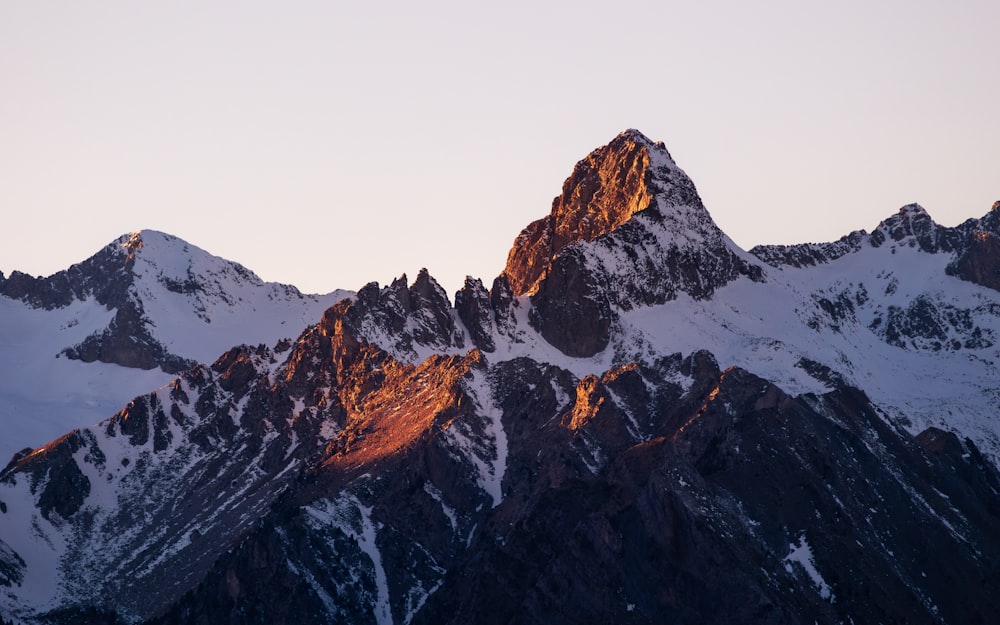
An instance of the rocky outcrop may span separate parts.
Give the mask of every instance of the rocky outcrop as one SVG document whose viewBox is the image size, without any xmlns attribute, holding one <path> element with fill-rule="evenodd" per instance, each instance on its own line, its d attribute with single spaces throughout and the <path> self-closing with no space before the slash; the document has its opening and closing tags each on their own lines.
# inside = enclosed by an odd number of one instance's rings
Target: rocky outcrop
<svg viewBox="0 0 1000 625">
<path fill-rule="evenodd" d="M 265 348 L 240 347 L 223 356 L 212 368 L 199 366 L 188 370 L 170 386 L 136 399 L 105 423 L 75 433 L 17 459 L 0 476 L 0 484 L 34 493 L 30 503 L 38 509 L 37 529 L 42 552 L 63 545 L 49 557 L 60 566 L 46 583 L 75 599 L 65 604 L 62 619 L 92 608 L 127 616 L 132 621 L 164 609 L 204 576 L 218 557 L 256 525 L 295 478 L 296 468 L 323 448 L 317 409 L 296 409 L 283 382 L 272 382 L 273 353 Z M 37 557 L 18 552 L 37 575 L 46 575 Z M 23 499 L 16 514 L 31 520 Z M 22 542 L 31 534 L 4 533 Z M 36 614 L 30 617 L 46 623 L 53 619 Z"/>
<path fill-rule="evenodd" d="M 196 364 L 194 360 L 185 358 L 171 353 L 158 341 L 150 333 L 148 322 L 142 310 L 141 303 L 133 300 L 127 300 L 117 305 L 115 316 L 105 329 L 88 337 L 81 343 L 63 350 L 62 355 L 68 358 L 88 362 L 102 362 L 140 369 L 150 369 L 159 368 L 168 373 L 178 373 Z"/>
<path fill-rule="evenodd" d="M 938 430 L 913 438 L 887 425 L 861 393 L 843 386 L 823 396 L 793 397 L 741 369 L 720 370 L 709 353 L 623 365 L 578 381 L 561 369 L 523 358 L 490 366 L 480 355 L 430 359 L 416 368 L 384 362 L 351 411 L 347 426 L 330 441 L 322 456 L 241 541 L 220 557 L 203 579 L 154 624 L 237 621 L 468 623 L 472 622 L 658 622 L 665 615 L 697 622 L 838 623 L 850 618 L 873 623 L 899 617 L 915 623 L 990 621 L 1000 610 L 982 585 L 996 573 L 1000 542 L 991 529 L 1000 518 L 1000 483 L 995 470 L 972 445 Z M 489 495 L 480 471 L 502 452 L 488 414 L 493 405 L 506 436 L 500 500 Z M 488 404 L 477 378 L 487 375 L 492 396 Z"/>
<path fill-rule="evenodd" d="M 883 315 L 879 315 L 871 322 L 870 329 L 880 336 L 888 343 L 897 347 L 938 351 L 944 350 L 955 351 L 962 349 L 980 349 L 993 345 L 995 339 L 993 331 L 975 324 L 975 311 L 958 308 L 945 302 L 936 301 L 926 296 L 922 295 L 917 297 L 905 308 L 890 306 Z"/>
<path fill-rule="evenodd" d="M 128 291 L 133 282 L 132 268 L 135 262 L 136 252 L 142 248 L 141 238 L 125 235 L 86 260 L 48 277 L 33 277 L 18 271 L 13 271 L 6 281 L 0 281 L 0 295 L 23 301 L 32 306 L 49 310 L 69 305 L 73 301 L 93 297 L 100 303 L 112 309 L 128 300 Z"/>
<path fill-rule="evenodd" d="M 663 303 L 684 292 L 699 300 L 711 297 L 715 290 L 742 275 L 761 282 L 765 273 L 719 230 L 703 205 L 693 183 L 675 163 L 662 143 L 654 143 L 637 131 L 628 130 L 578 163 L 563 187 L 563 193 L 554 200 L 551 215 L 529 225 L 514 242 L 504 273 L 516 295 L 532 295 L 532 322 L 544 338 L 567 355 L 586 358 L 606 348 L 617 310 Z"/>
<path fill-rule="evenodd" d="M 786 266 L 799 268 L 824 264 L 861 249 L 862 244 L 867 242 L 868 236 L 864 230 L 857 230 L 834 242 L 817 244 L 812 243 L 792 245 L 759 245 L 750 249 L 749 253 L 759 258 L 768 264 L 778 268 Z"/>
<path fill-rule="evenodd" d="M 677 166 L 662 143 L 654 143 L 636 130 L 628 130 L 580 161 L 564 184 L 562 194 L 554 199 L 550 215 L 531 223 L 515 240 L 504 271 L 515 295 L 534 294 L 562 251 L 573 243 L 593 241 L 614 231 L 638 214 L 651 208 L 657 209 L 666 229 L 680 238 L 698 238 L 719 233 L 704 208 L 693 183 Z"/>
<path fill-rule="evenodd" d="M 547 341 L 569 356 L 580 357 L 591 356 L 604 350 L 610 339 L 612 325 L 616 317 L 603 275 L 593 270 L 584 251 L 571 246 L 550 266 L 546 276 L 532 300 L 531 323 Z"/>
<path fill-rule="evenodd" d="M 39 491 L 37 506 L 42 517 L 51 521 L 68 520 L 79 510 L 91 489 L 91 482 L 82 472 L 73 455 L 85 445 L 85 437 L 79 432 L 72 432 L 12 462 L 0 475 L 0 480 L 7 479 L 7 475 L 13 471 L 22 471 L 28 476 L 33 488 Z"/>
<path fill-rule="evenodd" d="M 426 270 L 422 268 L 413 284 L 409 285 L 405 274 L 395 280 L 388 286 L 382 288 L 375 282 L 369 283 L 358 292 L 353 304 L 344 310 L 343 322 L 355 336 L 383 346 L 401 360 L 412 360 L 429 350 L 445 351 L 465 348 L 465 337 L 452 315 L 453 310 L 445 292 Z"/>
<path fill-rule="evenodd" d="M 23 581 L 24 577 L 25 561 L 4 542 L 0 539 L 0 586 L 9 588 L 15 585 L 20 585 Z"/>
<path fill-rule="evenodd" d="M 562 194 L 553 200 L 551 214 L 532 223 L 521 232 L 510 251 L 505 272 L 516 295 L 532 294 L 546 274 L 551 262 L 563 248 L 578 241 L 591 241 L 613 230 L 650 206 L 655 191 L 651 184 L 650 148 L 666 151 L 662 144 L 654 145 L 638 131 L 630 130 L 621 134 L 609 144 L 594 151 L 576 165 L 572 174 L 563 184 Z M 697 196 L 689 181 L 685 181 L 686 200 L 694 200 Z"/>
<path fill-rule="evenodd" d="M 475 346 L 485 352 L 491 352 L 495 350 L 495 342 L 493 338 L 495 331 L 494 313 L 488 293 L 480 280 L 467 277 L 463 288 L 456 293 L 455 300 L 455 309 L 459 317 L 469 334 Z"/>
<path fill-rule="evenodd" d="M 1000 291 L 1000 237 L 1000 201 L 994 203 L 989 213 L 981 219 L 974 222 L 967 222 L 958 227 L 966 231 L 965 244 L 947 268 L 949 274 L 994 290 Z"/>
</svg>

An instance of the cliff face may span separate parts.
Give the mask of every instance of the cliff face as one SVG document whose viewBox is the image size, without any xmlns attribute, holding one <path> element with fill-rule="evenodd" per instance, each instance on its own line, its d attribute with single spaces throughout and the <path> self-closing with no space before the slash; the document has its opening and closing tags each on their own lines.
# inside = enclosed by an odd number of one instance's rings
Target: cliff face
<svg viewBox="0 0 1000 625">
<path fill-rule="evenodd" d="M 710 297 L 715 290 L 742 275 L 761 282 L 765 274 L 753 258 L 742 252 L 720 231 L 703 205 L 693 183 L 676 164 L 662 143 L 654 143 L 637 131 L 629 129 L 578 163 L 564 184 L 562 194 L 553 201 L 551 214 L 531 224 L 516 238 L 503 273 L 516 295 L 531 295 L 534 315 L 531 322 L 547 340 L 565 354 L 576 357 L 590 357 L 607 348 L 612 327 L 622 310 L 663 303 L 685 293 L 701 300 Z"/>
<path fill-rule="evenodd" d="M 591 241 L 613 230 L 630 219 L 633 215 L 648 208 L 653 200 L 650 148 L 666 151 L 662 145 L 656 146 L 637 131 L 626 131 L 607 145 L 597 149 L 576 165 L 572 174 L 563 184 L 562 194 L 554 199 L 550 215 L 530 223 L 518 237 L 509 253 L 505 272 L 516 295 L 530 294 L 536 291 L 540 280 L 545 277 L 549 264 L 564 247 L 578 241 Z"/>
</svg>

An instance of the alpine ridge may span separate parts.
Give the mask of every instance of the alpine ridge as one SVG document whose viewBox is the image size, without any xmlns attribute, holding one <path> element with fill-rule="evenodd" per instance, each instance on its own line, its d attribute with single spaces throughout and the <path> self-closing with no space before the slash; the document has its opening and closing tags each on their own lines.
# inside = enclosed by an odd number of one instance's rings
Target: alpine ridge
<svg viewBox="0 0 1000 625">
<path fill-rule="evenodd" d="M 740 249 L 715 224 L 692 183 L 661 144 L 629 129 L 578 163 L 546 215 L 515 238 L 505 269 L 489 286 L 470 276 L 452 301 L 428 272 L 331 296 L 289 340 L 262 327 L 181 371 L 171 381 L 122 404 L 109 418 L 17 455 L 0 474 L 0 617 L 19 623 L 118 622 L 170 625 L 213 623 L 775 623 L 1000 623 L 994 580 L 1000 579 L 1000 425 L 996 418 L 1000 325 L 996 211 L 947 229 L 914 203 L 876 226 L 830 243 Z M 145 233 L 130 262 L 127 239 L 116 244 L 116 262 L 85 283 L 72 272 L 50 284 L 94 284 L 104 271 L 125 271 L 147 313 L 176 286 L 215 319 L 246 313 L 250 296 L 233 297 L 229 269 L 163 261 L 156 253 L 145 270 L 139 262 L 168 235 Z M 60 287 L 12 276 L 1 283 L 6 305 L 35 310 L 66 301 L 65 292 L 97 298 L 94 286 Z M 168 353 L 183 353 L 165 334 L 154 336 Z M 214 283 L 228 286 L 208 305 Z"/>
<path fill-rule="evenodd" d="M 0 366 L 0 419 L 4 424 L 4 436 L 0 438 L 0 451 L 4 463 L 15 451 L 107 417 L 136 395 L 166 384 L 177 374 L 198 363 L 207 364 L 234 345 L 246 342 L 273 343 L 282 338 L 293 339 L 309 321 L 315 320 L 324 309 L 349 293 L 343 290 L 324 295 L 304 295 L 293 286 L 264 282 L 244 266 L 211 255 L 177 237 L 149 230 L 123 235 L 87 259 L 47 278 L 37 278 L 15 271 L 8 277 L 0 276 L 0 342 L 4 353 Z"/>
</svg>

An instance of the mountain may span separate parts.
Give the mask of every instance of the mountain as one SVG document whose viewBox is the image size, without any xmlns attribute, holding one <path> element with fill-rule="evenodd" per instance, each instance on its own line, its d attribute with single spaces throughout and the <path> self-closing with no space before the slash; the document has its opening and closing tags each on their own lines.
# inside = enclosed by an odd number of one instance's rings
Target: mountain
<svg viewBox="0 0 1000 625">
<path fill-rule="evenodd" d="M 338 291 L 325 295 L 304 295 L 292 286 L 264 282 L 243 266 L 214 256 L 175 237 L 149 230 L 122 236 L 86 260 L 46 278 L 37 278 L 15 271 L 8 278 L 0 274 L 0 339 L 4 355 L 0 363 L 0 420 L 4 425 L 0 454 L 4 462 L 23 447 L 59 436 L 72 428 L 92 424 L 114 413 L 134 396 L 167 383 L 179 372 L 197 363 L 210 363 L 233 345 L 252 341 L 273 344 L 281 338 L 294 339 L 304 326 L 349 292 Z"/>
<path fill-rule="evenodd" d="M 213 362 L 186 368 L 169 384 L 133 400 L 100 425 L 81 428 L 15 459 L 0 475 L 0 617 L 18 622 L 273 623 L 849 623 L 987 623 L 1000 621 L 994 580 L 1000 579 L 1000 429 L 995 418 L 1000 295 L 997 291 L 996 211 L 951 229 L 938 226 L 920 206 L 909 205 L 877 226 L 831 243 L 739 249 L 714 223 L 691 182 L 663 146 L 630 129 L 577 164 L 548 216 L 529 225 L 515 240 L 505 270 L 490 286 L 469 277 L 453 303 L 427 271 L 383 286 L 372 283 L 330 305 L 291 342 L 235 345 Z"/>
</svg>

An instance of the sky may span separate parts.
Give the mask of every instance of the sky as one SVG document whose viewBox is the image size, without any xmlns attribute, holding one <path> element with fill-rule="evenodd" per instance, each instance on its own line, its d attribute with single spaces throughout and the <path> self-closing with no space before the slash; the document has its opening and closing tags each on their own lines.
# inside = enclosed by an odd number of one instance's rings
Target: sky
<svg viewBox="0 0 1000 625">
<path fill-rule="evenodd" d="M 48 275 L 88 257 L 123 233 L 146 228 L 164 231 L 251 269 L 266 280 L 290 283 L 309 293 L 354 288 L 428 268 L 451 296 L 468 274 L 489 283 L 502 270 L 513 239 L 527 223 L 545 215 L 576 162 L 623 130 L 635 127 L 666 146 L 692 178 L 715 221 L 740 245 L 829 241 L 857 229 L 871 229 L 906 203 L 919 202 L 943 225 L 983 216 L 1000 196 L 1000 54 L 997 50 L 1000 2 L 983 1 L 731 1 L 501 2 L 170 2 L 13 0 L 0 5 L 0 271 Z"/>
</svg>

